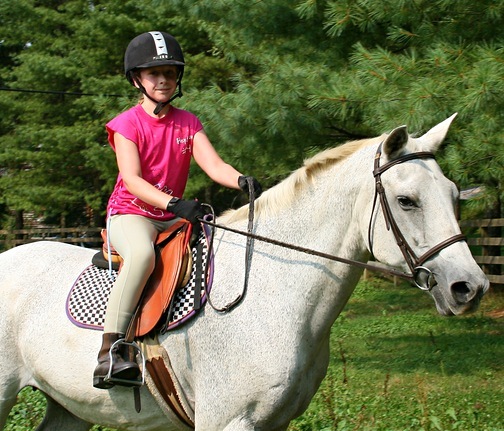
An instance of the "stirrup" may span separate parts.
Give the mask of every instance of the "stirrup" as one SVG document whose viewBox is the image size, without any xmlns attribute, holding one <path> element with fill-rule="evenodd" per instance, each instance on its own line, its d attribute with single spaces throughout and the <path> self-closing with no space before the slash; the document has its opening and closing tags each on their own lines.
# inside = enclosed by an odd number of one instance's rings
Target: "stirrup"
<svg viewBox="0 0 504 431">
<path fill-rule="evenodd" d="M 110 363 L 109 370 L 107 376 L 103 380 L 114 385 L 117 384 L 123 386 L 128 386 L 139 387 L 145 385 L 145 357 L 142 351 L 137 343 L 133 341 L 128 343 L 123 337 L 114 342 L 111 346 L 109 352 L 109 357 Z M 141 380 L 124 379 L 118 378 L 112 376 L 113 367 L 117 363 L 114 359 L 114 355 L 113 352 L 121 345 L 123 345 L 132 347 L 136 353 L 139 353 L 141 358 Z"/>
</svg>

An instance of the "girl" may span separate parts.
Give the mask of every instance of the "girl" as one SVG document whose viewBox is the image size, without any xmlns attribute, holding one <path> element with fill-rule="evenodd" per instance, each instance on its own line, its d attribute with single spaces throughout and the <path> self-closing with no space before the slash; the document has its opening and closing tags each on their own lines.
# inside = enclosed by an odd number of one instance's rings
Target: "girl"
<svg viewBox="0 0 504 431">
<path fill-rule="evenodd" d="M 126 50 L 124 63 L 127 80 L 142 92 L 144 97 L 140 103 L 117 116 L 106 125 L 109 142 L 116 154 L 119 173 L 115 187 L 110 197 L 107 210 L 109 239 L 123 259 L 123 265 L 110 294 L 105 320 L 102 346 L 98 355 L 98 364 L 94 372 L 93 385 L 98 388 L 110 388 L 115 384 L 106 379 L 110 370 L 112 379 L 138 380 L 140 372 L 138 364 L 127 357 L 128 348 L 119 344 L 119 349 L 114 349 L 112 365 L 108 356 L 112 344 L 123 338 L 138 302 L 143 288 L 154 268 L 155 260 L 154 244 L 157 234 L 167 229 L 179 216 L 195 224 L 204 214 L 199 201 L 182 199 L 188 176 L 191 156 L 211 179 L 226 187 L 248 191 L 247 178 L 221 159 L 210 142 L 198 118 L 189 112 L 174 107 L 169 103 L 177 97 L 182 97 L 181 83 L 184 71 L 184 60 L 181 48 L 175 38 L 166 33 L 153 31 L 139 35 L 131 41 Z M 255 195 L 259 196 L 262 190 L 260 184 L 252 178 Z"/>
</svg>

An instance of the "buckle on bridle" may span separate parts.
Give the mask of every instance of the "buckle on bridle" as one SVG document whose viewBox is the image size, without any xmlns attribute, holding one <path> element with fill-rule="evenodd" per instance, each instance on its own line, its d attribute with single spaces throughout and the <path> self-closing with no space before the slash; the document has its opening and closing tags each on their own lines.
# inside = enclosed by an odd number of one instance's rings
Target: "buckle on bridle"
<svg viewBox="0 0 504 431">
<path fill-rule="evenodd" d="M 434 276 L 432 272 L 429 268 L 422 266 L 418 266 L 414 268 L 413 275 L 413 279 L 416 286 L 420 289 L 424 291 L 430 291 L 437 283 Z"/>
</svg>

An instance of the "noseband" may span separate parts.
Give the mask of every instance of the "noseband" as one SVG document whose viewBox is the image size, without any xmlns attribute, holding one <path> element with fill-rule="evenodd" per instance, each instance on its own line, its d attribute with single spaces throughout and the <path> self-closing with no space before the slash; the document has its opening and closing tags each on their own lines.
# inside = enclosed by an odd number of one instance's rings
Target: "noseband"
<svg viewBox="0 0 504 431">
<path fill-rule="evenodd" d="M 368 231 L 368 240 L 371 253 L 372 253 L 372 223 L 378 196 L 379 196 L 387 230 L 391 230 L 413 276 L 413 280 L 418 288 L 428 291 L 432 289 L 436 284 L 432 271 L 423 265 L 431 257 L 452 244 L 466 239 L 463 234 L 457 234 L 443 241 L 435 246 L 419 257 L 417 257 L 415 253 L 402 234 L 394 218 L 386 196 L 384 187 L 382 183 L 381 174 L 390 168 L 396 165 L 410 160 L 431 158 L 435 160 L 435 155 L 431 152 L 417 152 L 404 155 L 380 166 L 380 160 L 382 152 L 382 144 L 380 144 L 375 155 L 373 175 L 375 179 L 375 193 L 370 221 Z"/>
</svg>

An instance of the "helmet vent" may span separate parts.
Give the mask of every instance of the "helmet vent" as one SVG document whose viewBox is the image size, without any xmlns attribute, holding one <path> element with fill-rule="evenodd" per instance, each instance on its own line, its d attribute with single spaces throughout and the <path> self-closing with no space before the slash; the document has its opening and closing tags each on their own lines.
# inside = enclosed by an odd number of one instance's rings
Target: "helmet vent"
<svg viewBox="0 0 504 431">
<path fill-rule="evenodd" d="M 167 58 L 168 54 L 167 45 L 165 40 L 161 32 L 157 32 L 153 31 L 149 32 L 153 38 L 157 53 L 157 58 Z"/>
</svg>

